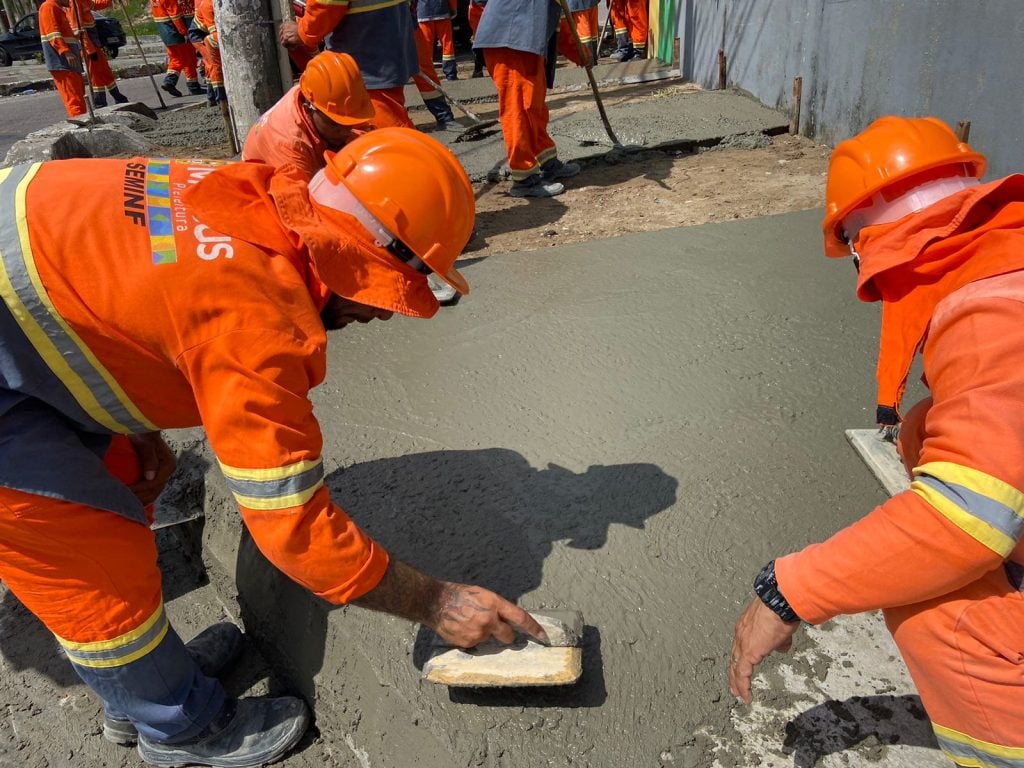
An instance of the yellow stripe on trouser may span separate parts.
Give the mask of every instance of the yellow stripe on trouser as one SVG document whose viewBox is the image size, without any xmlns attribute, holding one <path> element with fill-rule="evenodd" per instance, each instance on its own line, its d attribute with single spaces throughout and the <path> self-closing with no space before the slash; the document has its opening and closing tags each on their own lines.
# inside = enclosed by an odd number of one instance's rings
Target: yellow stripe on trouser
<svg viewBox="0 0 1024 768">
<path fill-rule="evenodd" d="M 126 665 L 149 653 L 161 642 L 168 631 L 169 625 L 162 603 L 155 612 L 137 628 L 110 640 L 81 643 L 70 641 L 59 637 L 57 638 L 70 660 L 77 665 L 92 668 L 108 668 Z"/>
<path fill-rule="evenodd" d="M 933 728 L 940 747 L 944 754 L 959 765 L 971 768 L 1024 768 L 1024 748 L 1004 746 L 974 738 L 944 726 L 933 724 Z"/>
</svg>

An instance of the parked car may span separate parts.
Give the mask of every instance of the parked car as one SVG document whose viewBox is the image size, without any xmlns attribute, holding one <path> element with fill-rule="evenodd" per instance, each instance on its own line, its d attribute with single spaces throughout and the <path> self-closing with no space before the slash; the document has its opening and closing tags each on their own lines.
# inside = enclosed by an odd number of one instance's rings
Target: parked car
<svg viewBox="0 0 1024 768">
<path fill-rule="evenodd" d="M 0 35 L 0 66 L 10 66 L 14 60 L 30 59 L 43 55 L 36 12 L 21 17 L 14 26 L 13 31 Z M 116 58 L 120 49 L 126 42 L 125 32 L 117 19 L 106 17 L 99 13 L 94 13 L 101 44 L 109 58 Z"/>
</svg>

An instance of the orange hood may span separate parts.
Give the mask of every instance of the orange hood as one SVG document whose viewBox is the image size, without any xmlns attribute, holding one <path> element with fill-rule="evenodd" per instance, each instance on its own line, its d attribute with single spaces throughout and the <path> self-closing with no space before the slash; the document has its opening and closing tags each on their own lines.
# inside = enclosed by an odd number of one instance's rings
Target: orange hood
<svg viewBox="0 0 1024 768">
<path fill-rule="evenodd" d="M 1024 269 L 1024 175 L 1014 175 L 952 195 L 917 213 L 892 223 L 864 227 L 855 245 L 861 260 L 856 294 L 864 301 L 883 301 L 878 368 L 878 423 L 886 425 L 899 423 L 899 405 L 914 356 L 922 344 L 936 306 L 947 296 L 967 284 L 985 278 Z"/>
<path fill-rule="evenodd" d="M 307 284 L 318 308 L 322 308 L 330 292 L 352 301 L 414 317 L 429 318 L 440 308 L 424 276 L 396 260 L 372 242 L 356 219 L 339 213 L 329 222 L 319 216 L 309 203 L 306 184 L 259 163 L 235 163 L 218 168 L 186 191 L 182 199 L 203 222 L 223 233 L 285 255 L 297 254 L 302 264 L 297 266 L 307 277 Z"/>
</svg>

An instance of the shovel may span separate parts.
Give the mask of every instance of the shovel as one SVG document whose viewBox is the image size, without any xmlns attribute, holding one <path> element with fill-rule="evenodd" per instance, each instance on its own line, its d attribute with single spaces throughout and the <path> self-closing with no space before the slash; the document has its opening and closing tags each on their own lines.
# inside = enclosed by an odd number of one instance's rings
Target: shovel
<svg viewBox="0 0 1024 768">
<path fill-rule="evenodd" d="M 456 136 L 454 142 L 462 142 L 478 140 L 486 137 L 484 132 L 498 124 L 499 120 L 483 120 L 478 117 L 441 87 L 435 75 L 433 77 L 421 70 L 419 74 L 424 78 L 445 97 L 448 101 L 452 103 L 470 119 L 474 124 Z"/>
<path fill-rule="evenodd" d="M 550 643 L 547 647 L 524 633 L 520 633 L 511 645 L 503 645 L 493 640 L 470 649 L 452 648 L 436 638 L 422 673 L 424 680 L 453 687 L 522 687 L 568 685 L 575 683 L 582 674 L 582 642 L 583 616 L 577 611 L 549 611 L 544 615 L 532 614 L 548 635 Z"/>
</svg>

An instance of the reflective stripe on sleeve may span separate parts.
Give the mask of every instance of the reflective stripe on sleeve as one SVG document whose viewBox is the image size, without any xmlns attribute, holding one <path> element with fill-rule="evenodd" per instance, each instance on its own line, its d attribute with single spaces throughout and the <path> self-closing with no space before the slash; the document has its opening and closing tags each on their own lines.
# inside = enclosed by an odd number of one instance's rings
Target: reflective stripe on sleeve
<svg viewBox="0 0 1024 768">
<path fill-rule="evenodd" d="M 981 543 L 1003 557 L 1008 556 L 1024 532 L 1024 494 L 1006 483 L 978 470 L 948 462 L 932 462 L 915 468 L 911 488 L 952 522 Z"/>
<path fill-rule="evenodd" d="M 1024 748 L 1003 746 L 979 740 L 945 727 L 933 723 L 933 728 L 940 748 L 948 757 L 959 765 L 971 768 L 1024 768 Z"/>
<path fill-rule="evenodd" d="M 79 643 L 57 638 L 70 660 L 76 665 L 93 668 L 107 668 L 125 665 L 138 659 L 150 652 L 158 645 L 167 633 L 169 626 L 162 603 L 154 613 L 136 629 L 110 640 L 85 643 Z"/>
<path fill-rule="evenodd" d="M 408 0 L 385 0 L 383 3 L 376 0 L 350 0 L 348 13 L 353 14 L 370 12 L 380 10 L 407 3 Z"/>
<path fill-rule="evenodd" d="M 303 461 L 282 467 L 265 469 L 248 469 L 232 467 L 221 463 L 221 469 L 233 494 L 240 505 L 253 510 L 270 510 L 283 509 L 303 505 L 317 492 L 324 482 L 324 472 L 321 458 L 314 461 Z"/>
<path fill-rule="evenodd" d="M 16 166 L 0 176 L 0 294 L 22 331 L 45 363 L 60 380 L 85 412 L 100 425 L 116 433 L 131 434 L 157 430 L 156 426 L 145 418 L 110 373 L 55 309 L 38 274 L 28 230 L 26 203 L 26 191 L 41 164 Z"/>
</svg>

